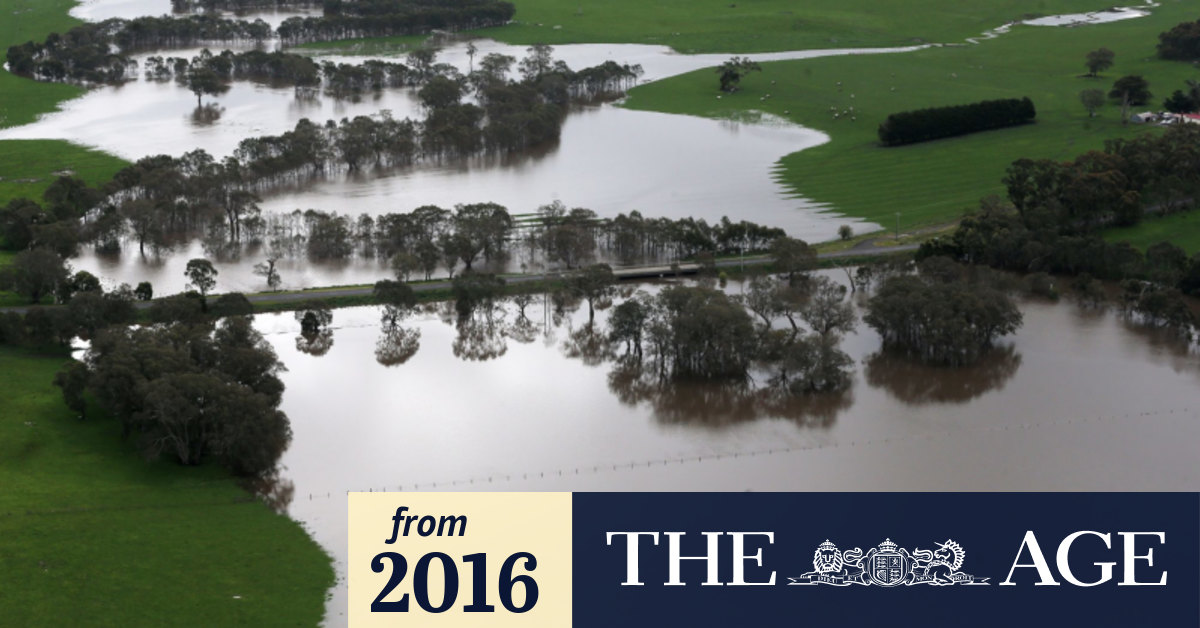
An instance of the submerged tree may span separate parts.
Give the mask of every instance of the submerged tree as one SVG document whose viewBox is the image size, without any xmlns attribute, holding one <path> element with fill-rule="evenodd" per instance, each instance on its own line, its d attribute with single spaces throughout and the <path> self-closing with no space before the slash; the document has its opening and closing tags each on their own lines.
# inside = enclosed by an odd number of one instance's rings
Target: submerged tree
<svg viewBox="0 0 1200 628">
<path fill-rule="evenodd" d="M 193 63 L 189 70 L 185 79 L 188 89 L 197 96 L 197 109 L 202 106 L 202 95 L 217 96 L 229 90 L 229 85 L 224 82 L 220 76 L 206 65 Z"/>
<path fill-rule="evenodd" d="M 1022 323 L 1022 315 L 1009 296 L 983 282 L 973 282 L 945 277 L 902 275 L 888 278 L 870 302 L 864 320 L 882 335 L 885 346 L 896 348 L 925 362 L 955 366 L 975 363 L 999 337 L 1015 332 Z"/>
<path fill-rule="evenodd" d="M 274 291 L 278 289 L 282 282 L 281 277 L 276 267 L 277 258 L 269 256 L 266 260 L 255 265 L 252 272 L 256 275 L 264 277 L 267 283 L 268 289 Z"/>
<path fill-rule="evenodd" d="M 577 297 L 583 299 L 588 303 L 589 325 L 593 323 L 595 306 L 597 302 L 605 301 L 611 296 L 615 279 L 611 267 L 607 264 L 596 264 L 582 269 L 570 276 L 567 280 L 569 290 Z"/>
</svg>

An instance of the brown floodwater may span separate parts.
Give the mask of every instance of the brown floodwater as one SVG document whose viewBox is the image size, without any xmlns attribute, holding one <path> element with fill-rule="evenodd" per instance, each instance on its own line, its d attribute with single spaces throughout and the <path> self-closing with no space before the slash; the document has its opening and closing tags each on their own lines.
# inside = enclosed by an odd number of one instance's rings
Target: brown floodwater
<svg viewBox="0 0 1200 628">
<path fill-rule="evenodd" d="M 879 353 L 879 337 L 865 325 L 844 339 L 843 349 L 855 359 L 855 380 L 849 392 L 791 401 L 764 401 L 735 386 L 641 387 L 594 353 L 586 328 L 586 305 L 557 326 L 546 324 L 541 302 L 528 306 L 528 322 L 519 322 L 512 305 L 490 335 L 484 325 L 458 333 L 445 313 L 427 312 L 407 322 L 406 347 L 395 347 L 380 331 L 377 307 L 336 310 L 331 344 L 320 357 L 305 353 L 292 315 L 260 315 L 256 321 L 288 367 L 283 408 L 291 418 L 295 437 L 282 462 L 295 491 L 289 510 L 336 559 L 339 574 L 344 574 L 347 490 L 556 490 L 985 491 L 1196 490 L 1200 477 L 1194 454 L 1200 434 L 1200 354 L 1179 343 L 1131 328 L 1115 314 L 1083 311 L 1069 303 L 1024 302 L 1025 325 L 979 365 L 959 370 L 924 367 Z M 329 625 L 345 625 L 345 584 L 337 586 L 327 607 Z M 418 332 L 419 348 L 412 354 L 411 337 Z M 607 311 L 598 311 L 597 326 L 602 329 Z"/>
<path fill-rule="evenodd" d="M 796 195 L 775 180 L 771 171 L 781 156 L 829 141 L 825 134 L 779 119 L 759 115 L 733 121 L 633 111 L 612 105 L 575 108 L 567 117 L 558 143 L 510 156 L 332 176 L 268 194 L 261 205 L 265 213 L 310 209 L 352 214 L 409 211 L 426 203 L 449 207 L 459 203 L 496 201 L 515 213 L 527 213 L 557 199 L 571 207 L 587 207 L 605 218 L 636 210 L 649 217 L 694 217 L 714 221 L 724 216 L 780 227 L 805 240 L 830 240 L 843 223 L 859 232 L 877 229 L 877 225 L 843 217 Z M 95 147 L 131 160 L 154 154 L 178 155 L 199 147 L 219 158 L 230 155 L 243 138 L 285 132 L 303 118 L 321 121 L 389 111 L 397 118 L 422 116 L 412 89 L 393 89 L 346 101 L 327 97 L 297 99 L 293 90 L 238 80 L 215 101 L 221 116 L 215 120 L 197 121 L 195 95 L 173 82 L 148 81 L 140 77 L 125 84 L 95 88 L 28 125 L 0 131 L 0 139 L 57 138 Z M 184 290 L 183 268 L 190 257 L 215 257 L 193 242 L 170 254 L 141 258 L 132 245 L 119 257 L 99 255 L 89 248 L 72 262 L 75 269 L 91 271 L 111 285 L 151 280 L 160 295 Z M 610 60 L 643 66 L 648 81 L 722 63 L 726 55 L 682 55 L 662 46 L 612 44 L 556 46 L 554 54 L 576 69 Z M 371 259 L 324 265 L 296 259 L 283 274 L 284 288 L 371 282 L 388 273 Z M 168 0 L 93 0 L 76 7 L 75 16 L 88 20 L 161 14 L 171 9 Z M 259 289 L 262 282 L 250 272 L 259 259 L 250 256 L 219 260 L 218 291 Z M 806 50 L 752 55 L 758 61 L 910 51 L 919 47 L 887 49 Z M 440 49 L 439 60 L 466 72 L 471 64 L 464 42 L 453 42 Z M 492 52 L 524 57 L 526 48 L 477 39 L 477 58 Z M 371 56 L 322 55 L 322 60 L 358 63 Z M 189 57 L 200 52 L 196 48 L 154 54 Z"/>
<path fill-rule="evenodd" d="M 553 200 L 594 210 L 603 218 L 636 210 L 649 217 L 692 217 L 715 221 L 725 216 L 783 228 L 792 236 L 811 241 L 832 239 L 843 223 L 860 232 L 878 229 L 878 225 L 840 216 L 828 207 L 798 196 L 777 181 L 772 173 L 779 157 L 829 141 L 824 134 L 783 120 L 760 116 L 734 121 L 632 111 L 613 105 L 578 108 L 567 117 L 559 143 L 510 156 L 332 176 L 268 194 L 261 206 L 266 214 L 311 209 L 351 214 L 407 211 L 427 203 L 448 207 L 461 203 L 496 201 L 515 213 L 528 213 Z M 303 118 L 321 121 L 389 111 L 396 117 L 420 117 L 413 90 L 396 88 L 349 101 L 323 97 L 297 100 L 294 90 L 241 81 L 215 100 L 221 114 L 217 120 L 197 121 L 194 95 L 176 83 L 138 79 L 120 86 L 95 88 L 30 125 L 0 131 L 0 138 L 58 138 L 96 147 L 131 160 L 154 154 L 179 154 L 199 147 L 219 158 L 229 155 L 245 137 L 283 133 Z M 183 268 L 191 257 L 218 258 L 218 291 L 250 291 L 264 286 L 251 270 L 262 257 L 251 251 L 239 257 L 219 257 L 192 242 L 164 255 L 141 257 L 130 244 L 120 256 L 100 255 L 89 248 L 72 262 L 74 269 L 91 271 L 110 285 L 150 280 L 160 295 L 184 290 Z M 642 65 L 648 82 L 721 63 L 727 55 L 682 55 L 662 46 L 626 44 L 581 44 L 555 47 L 555 55 L 575 68 L 611 61 Z M 325 264 L 293 259 L 282 261 L 283 288 L 372 282 L 388 275 L 386 268 L 372 259 Z M 88 0 L 71 11 L 78 18 L 93 21 L 170 13 L 170 0 Z M 813 58 L 832 55 L 898 53 L 916 48 L 807 50 L 749 55 L 757 61 Z M 466 72 L 472 64 L 465 41 L 447 43 L 438 58 Z M 493 52 L 522 58 L 526 48 L 476 39 L 477 58 Z M 318 54 L 322 60 L 357 63 L 367 58 L 402 59 L 403 50 L 388 55 Z M 251 13 L 241 17 L 262 18 L 274 24 L 298 12 Z M 198 49 L 163 51 L 164 55 L 191 57 Z"/>
<path fill-rule="evenodd" d="M 112 18 L 130 19 L 147 16 L 173 15 L 171 0 L 82 0 L 79 5 L 71 9 L 70 15 L 84 21 L 97 22 Z M 284 10 L 268 10 L 250 11 L 242 13 L 218 12 L 222 17 L 242 19 L 250 21 L 260 19 L 275 27 L 288 18 L 297 16 L 320 15 L 324 12 L 319 7 Z"/>
</svg>

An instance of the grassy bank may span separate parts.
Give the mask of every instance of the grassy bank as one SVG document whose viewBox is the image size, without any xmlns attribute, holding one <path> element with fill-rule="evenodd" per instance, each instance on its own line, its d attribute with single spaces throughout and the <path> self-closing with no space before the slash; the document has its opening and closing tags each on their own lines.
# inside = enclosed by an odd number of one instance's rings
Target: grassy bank
<svg viewBox="0 0 1200 628">
<path fill-rule="evenodd" d="M 255 500 L 220 468 L 185 468 L 166 463 L 147 463 L 134 453 L 133 444 L 121 440 L 116 422 L 95 416 L 79 422 L 65 406 L 51 380 L 67 356 L 0 348 L 0 487 L 0 617 L 6 626 L 316 625 L 323 613 L 324 594 L 334 579 L 329 559 L 298 524 Z M 101 184 L 127 163 L 111 155 L 56 140 L 0 141 L 0 204 L 20 195 L 38 199 L 58 172 L 70 171 L 92 184 Z M 6 46 L 69 29 L 78 22 L 66 14 L 73 0 L 0 0 L 0 43 Z M 0 128 L 27 123 L 83 92 L 77 87 L 34 82 L 0 71 Z M 13 254 L 0 254 L 0 265 L 6 264 Z"/>
<path fill-rule="evenodd" d="M 38 199 L 57 173 L 69 169 L 93 184 L 103 182 L 127 163 L 123 159 L 58 140 L 14 141 L 0 141 L 0 204 L 5 204 L 14 197 L 26 196 Z M 27 41 L 44 39 L 51 32 L 63 32 L 80 23 L 66 13 L 77 4 L 74 0 L 0 0 L 0 49 Z M 33 122 L 39 115 L 54 111 L 60 102 L 80 96 L 85 91 L 77 86 L 39 82 L 17 77 L 0 68 L 0 129 Z"/>
<path fill-rule="evenodd" d="M 1111 6 L 1099 0 L 996 0 L 992 2 L 950 3 L 940 0 L 912 0 L 905 2 L 879 2 L 871 0 L 809 0 L 801 4 L 790 0 L 755 0 L 751 2 L 731 2 L 727 0 L 614 0 L 589 4 L 560 0 L 516 0 L 515 24 L 479 31 L 481 35 L 514 44 L 629 43 L 666 45 L 685 53 L 716 52 L 758 52 L 818 48 L 869 47 L 908 45 L 915 43 L 956 41 L 1028 15 L 1041 15 L 1102 9 Z"/>
<path fill-rule="evenodd" d="M 1000 181 L 1008 164 L 1019 157 L 1069 159 L 1089 149 L 1102 148 L 1104 140 L 1153 130 L 1120 124 L 1119 107 L 1110 102 L 1092 119 L 1079 102 L 1079 91 L 1090 88 L 1108 89 L 1116 78 L 1126 74 L 1144 74 L 1156 96 L 1151 106 L 1196 74 L 1189 64 L 1159 61 L 1153 57 L 1158 33 L 1185 19 L 1194 19 L 1191 10 L 1180 3 L 1167 1 L 1150 17 L 1078 28 L 1018 27 L 1010 34 L 972 46 L 934 48 L 907 54 L 839 57 L 763 64 L 763 71 L 745 78 L 742 91 L 718 99 L 717 78 L 713 70 L 703 70 L 634 89 L 626 105 L 632 108 L 715 117 L 735 117 L 760 110 L 827 133 L 832 141 L 819 147 L 788 155 L 779 162 L 776 176 L 798 194 L 835 207 L 838 211 L 891 227 L 900 211 L 902 228 L 952 220 L 987 194 L 1003 192 Z M 988 99 L 1030 96 L 1038 108 L 1037 124 L 896 148 L 880 148 L 876 133 L 878 125 L 892 112 Z M 1082 78 L 1084 53 L 1103 46 L 1116 51 L 1116 65 L 1097 79 Z"/>
<path fill-rule="evenodd" d="M 0 187 L 0 205 L 7 204 L 11 199 L 24 196 L 40 201 L 45 188 L 61 174 L 69 174 L 80 177 L 89 184 L 96 186 L 109 181 L 116 172 L 127 165 L 125 161 L 104 152 L 77 146 L 60 140 L 7 140 L 0 143 Z"/>
<path fill-rule="evenodd" d="M 1137 248 L 1144 251 L 1148 247 L 1159 242 L 1168 241 L 1180 247 L 1190 255 L 1200 253 L 1200 210 L 1184 214 L 1177 214 L 1161 218 L 1150 218 L 1133 227 L 1112 229 L 1104 233 L 1105 238 L 1113 242 L 1127 241 Z"/>
<path fill-rule="evenodd" d="M 147 463 L 134 453 L 131 443 L 121 441 L 117 422 L 94 415 L 81 422 L 67 409 L 50 381 L 67 356 L 0 349 L 0 486 L 0 591 L 0 617 L 10 626 L 314 625 L 322 615 L 324 593 L 334 579 L 329 560 L 296 523 L 253 500 L 218 468 L 185 468 L 167 463 Z"/>
</svg>

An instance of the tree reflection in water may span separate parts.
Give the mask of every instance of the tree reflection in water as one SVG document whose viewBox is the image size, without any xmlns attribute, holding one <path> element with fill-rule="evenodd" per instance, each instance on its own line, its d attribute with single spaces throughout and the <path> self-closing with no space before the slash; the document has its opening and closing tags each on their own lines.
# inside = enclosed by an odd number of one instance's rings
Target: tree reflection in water
<svg viewBox="0 0 1200 628">
<path fill-rule="evenodd" d="M 384 325 L 381 329 L 381 334 L 376 343 L 375 356 L 378 363 L 388 367 L 402 365 L 415 355 L 419 349 L 421 333 L 420 329 L 409 329 L 397 325 L 391 326 Z"/>
<path fill-rule="evenodd" d="M 597 366 L 615 357 L 611 344 L 605 334 L 597 329 L 594 324 L 585 324 L 577 329 L 569 329 L 568 333 L 562 344 L 562 351 L 567 358 L 579 359 L 588 366 Z"/>
<path fill-rule="evenodd" d="M 318 303 L 310 303 L 303 308 L 295 312 L 295 319 L 301 324 L 301 331 L 294 341 L 297 351 L 317 357 L 327 354 L 334 344 L 333 330 L 329 327 L 333 319 L 333 314 L 332 310 Z"/>
<path fill-rule="evenodd" d="M 922 364 L 888 351 L 877 352 L 867 359 L 864 373 L 869 386 L 883 389 L 902 402 L 909 405 L 920 405 L 932 403 L 965 403 L 986 393 L 1001 389 L 1016 373 L 1022 362 L 1021 356 L 1012 345 L 995 347 L 990 350 L 973 365 L 952 368 Z"/>
<path fill-rule="evenodd" d="M 626 357 L 616 361 L 608 377 L 609 388 L 621 402 L 630 405 L 649 404 L 657 421 L 664 424 L 719 428 L 767 418 L 784 418 L 804 427 L 827 428 L 832 426 L 837 416 L 853 404 L 852 389 L 833 392 L 796 395 L 781 387 L 756 385 L 751 379 L 711 379 L 701 380 L 660 377 L 658 368 L 648 362 Z"/>
<path fill-rule="evenodd" d="M 246 490 L 262 501 L 275 512 L 279 514 L 284 514 L 294 499 L 295 488 L 292 480 L 280 477 L 279 469 L 275 469 L 268 474 L 244 480 L 243 485 Z"/>
<path fill-rule="evenodd" d="M 509 325 L 506 331 L 507 336 L 522 344 L 530 344 L 542 334 L 542 329 L 538 325 L 534 323 L 521 311 L 511 325 Z"/>
<path fill-rule="evenodd" d="M 328 328 L 323 328 L 314 332 L 302 333 L 295 338 L 295 346 L 298 351 L 317 357 L 323 356 L 328 353 L 334 343 L 333 330 Z"/>
<path fill-rule="evenodd" d="M 504 323 L 504 311 L 501 306 L 494 307 L 480 307 L 467 316 L 458 318 L 456 322 L 457 335 L 452 343 L 453 354 L 460 359 L 475 361 L 485 361 L 500 357 L 507 353 L 507 335 Z"/>
<path fill-rule="evenodd" d="M 202 106 L 196 107 L 192 112 L 190 118 L 191 123 L 195 126 L 210 126 L 220 119 L 225 108 L 215 103 L 209 103 Z"/>
<path fill-rule="evenodd" d="M 1129 353 L 1149 350 L 1157 358 L 1167 361 L 1174 372 L 1179 373 L 1191 372 L 1200 374 L 1200 338 L 1184 336 L 1172 329 L 1150 327 L 1127 318 L 1121 320 L 1123 328 L 1130 333 L 1125 343 Z"/>
</svg>

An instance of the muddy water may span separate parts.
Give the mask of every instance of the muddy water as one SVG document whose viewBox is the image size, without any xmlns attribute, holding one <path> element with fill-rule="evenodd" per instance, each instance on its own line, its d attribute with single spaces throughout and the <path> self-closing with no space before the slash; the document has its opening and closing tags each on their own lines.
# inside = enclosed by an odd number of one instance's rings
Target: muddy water
<svg viewBox="0 0 1200 628">
<path fill-rule="evenodd" d="M 842 344 L 857 364 L 851 391 L 772 408 L 745 402 L 734 390 L 711 386 L 638 392 L 610 374 L 614 365 L 578 357 L 585 310 L 547 336 L 538 332 L 544 317 L 539 303 L 527 308 L 535 330 L 526 344 L 513 338 L 464 344 L 437 313 L 424 314 L 407 325 L 420 331 L 420 349 L 404 364 L 388 367 L 377 362 L 378 312 L 373 307 L 336 311 L 332 349 L 319 358 L 296 349 L 297 325 L 291 315 L 264 315 L 256 319 L 288 367 L 283 405 L 293 423 L 294 442 L 282 461 L 296 492 L 290 511 L 345 568 L 345 491 L 356 490 L 1035 490 L 1194 490 L 1200 479 L 1193 457 L 1200 430 L 1196 391 L 1200 389 L 1200 355 L 1129 329 L 1114 315 L 1082 312 L 1068 304 L 1024 303 L 1025 327 L 979 366 L 958 371 L 924 368 L 878 355 L 879 337 L 863 325 Z M 345 589 L 336 589 L 328 608 L 332 625 L 344 625 Z M 498 354 L 494 359 L 464 360 L 456 355 Z"/>
<path fill-rule="evenodd" d="M 136 17 L 169 15 L 173 14 L 171 0 L 84 0 L 69 12 L 72 16 L 85 21 L 97 22 L 112 18 L 132 19 Z M 302 9 L 253 11 L 244 13 L 219 12 L 222 17 L 250 20 L 260 19 L 275 27 L 290 17 L 322 14 L 320 7 Z"/>
<path fill-rule="evenodd" d="M 557 199 L 572 207 L 587 207 L 606 217 L 639 209 L 646 216 L 693 217 L 715 221 L 726 215 L 780 227 L 808 241 L 833 238 L 839 225 L 850 224 L 859 232 L 878 228 L 870 223 L 840 218 L 806 199 L 795 197 L 773 179 L 770 171 L 779 157 L 825 142 L 826 135 L 776 119 L 759 118 L 734 122 L 633 111 L 609 105 L 579 109 L 567 117 L 559 143 L 501 159 L 486 159 L 352 175 L 344 173 L 268 196 L 261 207 L 268 213 L 310 208 L 351 214 L 407 211 L 424 204 L 450 205 L 491 200 L 522 214 Z M 421 117 L 412 90 L 391 90 L 350 101 L 321 97 L 299 100 L 293 90 L 235 81 L 230 91 L 215 100 L 223 112 L 216 122 L 199 122 L 192 117 L 197 103 L 192 93 L 173 83 L 138 79 L 122 86 L 97 88 L 30 125 L 0 132 L 0 138 L 60 138 L 100 148 L 131 160 L 152 154 L 179 154 L 199 147 L 218 157 L 228 156 L 245 137 L 282 133 L 303 118 L 321 121 L 389 111 L 396 117 Z M 662 46 L 591 44 L 556 47 L 556 55 L 577 68 L 610 60 L 643 65 L 645 81 L 722 63 L 723 55 L 679 55 Z M 98 275 L 110 284 L 152 281 L 160 295 L 184 289 L 183 267 L 191 256 L 208 256 L 193 242 L 187 252 L 145 259 L 133 253 L 115 259 L 86 251 L 72 266 Z M 337 265 L 312 264 L 293 259 L 283 277 L 287 288 L 375 281 L 384 270 L 376 262 L 357 260 Z M 160 14 L 171 9 L 166 0 L 98 0 L 78 6 L 76 15 L 85 19 Z M 217 260 L 221 272 L 217 291 L 252 289 L 261 282 L 251 273 L 253 261 Z M 759 61 L 912 50 L 819 50 L 754 55 Z M 444 47 L 439 58 L 467 72 L 471 64 L 464 42 Z M 525 48 L 478 40 L 476 59 L 493 52 L 523 57 Z M 363 57 L 328 56 L 333 61 L 361 62 Z M 199 50 L 178 50 L 163 54 L 190 57 Z"/>
<path fill-rule="evenodd" d="M 405 211 L 426 203 L 448 206 L 462 202 L 495 201 L 520 214 L 552 200 L 592 209 L 604 217 L 637 209 L 647 216 L 692 217 L 716 220 L 725 215 L 785 228 L 789 234 L 809 240 L 831 239 L 840 224 L 850 224 L 859 232 L 878 226 L 840 218 L 806 199 L 793 197 L 769 174 L 778 157 L 828 141 L 822 133 L 776 120 L 731 122 L 631 111 L 612 106 L 586 108 L 568 117 L 560 143 L 508 158 L 436 165 L 361 175 L 340 175 L 268 197 L 262 206 L 268 213 L 310 208 L 354 214 Z M 195 101 L 191 93 L 177 85 L 139 80 L 121 86 L 95 89 L 30 125 L 0 132 L 0 138 L 61 138 L 100 148 L 129 159 L 201 148 L 219 157 L 229 155 L 244 137 L 285 132 L 303 117 L 321 121 L 389 110 L 398 117 L 419 115 L 411 90 L 393 90 L 352 102 L 323 98 L 296 100 L 294 92 L 240 81 L 216 101 L 223 110 L 219 120 L 204 123 L 194 120 Z M 575 68 L 610 60 L 643 65 L 647 81 L 718 64 L 725 55 L 680 55 L 662 46 L 587 44 L 557 47 L 556 55 Z M 73 266 L 93 272 L 113 284 L 151 279 L 161 295 L 183 290 L 182 267 L 200 245 L 193 243 L 187 255 L 144 259 L 134 254 L 110 259 L 87 252 Z M 356 261 L 332 266 L 291 260 L 283 282 L 290 288 L 374 281 L 384 269 L 373 261 Z M 169 13 L 169 0 L 88 0 L 72 11 L 75 16 L 89 20 Z M 254 261 L 226 260 L 217 290 L 246 290 L 260 282 L 250 273 Z M 760 61 L 807 58 L 832 55 L 901 52 L 914 48 L 854 50 L 812 50 L 750 55 Z M 443 48 L 439 59 L 466 71 L 472 63 L 463 41 Z M 493 52 L 522 57 L 525 48 L 480 39 L 476 59 Z M 360 62 L 364 57 L 329 55 L 332 61 Z M 189 50 L 169 53 L 180 57 L 196 54 Z"/>
</svg>

